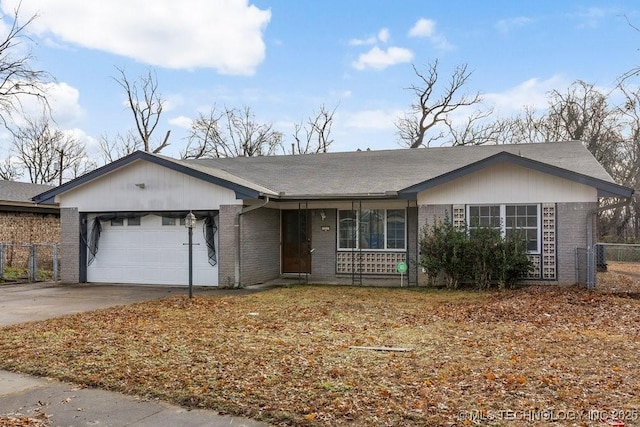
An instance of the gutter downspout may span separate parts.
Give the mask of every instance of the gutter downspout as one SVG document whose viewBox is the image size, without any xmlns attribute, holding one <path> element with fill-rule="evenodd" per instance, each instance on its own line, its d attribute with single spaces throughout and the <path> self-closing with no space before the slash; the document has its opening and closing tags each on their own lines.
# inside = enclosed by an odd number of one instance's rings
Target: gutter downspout
<svg viewBox="0 0 640 427">
<path fill-rule="evenodd" d="M 240 268 L 241 254 L 241 216 L 247 213 L 261 208 L 265 206 L 270 200 L 268 196 L 265 196 L 264 202 L 259 205 L 249 206 L 242 209 L 236 215 L 234 226 L 236 230 L 236 234 L 235 238 L 236 242 L 236 251 L 234 273 L 234 288 L 241 288 L 241 272 Z"/>
<path fill-rule="evenodd" d="M 614 204 L 599 207 L 589 210 L 587 214 L 587 271 L 586 284 L 588 289 L 595 289 L 596 285 L 595 251 L 593 231 L 594 217 L 597 213 L 608 210 L 627 206 L 632 200 L 632 196 L 629 196 L 622 201 Z"/>
</svg>

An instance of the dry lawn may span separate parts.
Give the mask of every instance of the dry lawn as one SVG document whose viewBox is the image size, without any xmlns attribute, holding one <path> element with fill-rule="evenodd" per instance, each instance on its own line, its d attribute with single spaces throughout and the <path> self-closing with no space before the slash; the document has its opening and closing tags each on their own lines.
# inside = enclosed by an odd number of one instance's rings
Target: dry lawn
<svg viewBox="0 0 640 427">
<path fill-rule="evenodd" d="M 608 292 L 640 295 L 640 263 L 626 262 L 609 262 L 607 272 L 598 274 L 597 281 L 597 285 L 598 289 L 604 292 Z"/>
<path fill-rule="evenodd" d="M 559 425 L 602 425 L 600 417 L 615 415 L 629 426 L 640 424 L 640 300 L 576 288 L 532 287 L 519 290 L 490 293 L 310 286 L 277 289 L 249 296 L 173 298 L 0 329 L 0 367 L 107 389 L 250 417 L 278 425 L 395 425 L 548 425 L 551 418 Z M 413 348 L 410 352 L 355 350 L 351 346 L 388 346 Z"/>
</svg>

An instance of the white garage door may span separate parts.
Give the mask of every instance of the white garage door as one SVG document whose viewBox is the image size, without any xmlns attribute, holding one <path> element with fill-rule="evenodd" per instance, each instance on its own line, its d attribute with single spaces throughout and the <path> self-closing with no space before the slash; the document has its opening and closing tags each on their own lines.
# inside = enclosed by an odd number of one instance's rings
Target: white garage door
<svg viewBox="0 0 640 427">
<path fill-rule="evenodd" d="M 188 285 L 188 229 L 180 223 L 180 219 L 163 218 L 156 215 L 148 215 L 142 218 L 102 222 L 102 231 L 99 241 L 99 249 L 94 260 L 87 268 L 87 281 L 97 283 L 164 284 L 169 285 Z M 218 286 L 218 268 L 209 264 L 203 229 L 204 220 L 198 220 L 193 230 L 193 284 L 197 286 Z M 218 233 L 215 232 L 215 247 L 218 251 Z M 88 215 L 89 230 L 93 221 L 93 216 Z"/>
</svg>

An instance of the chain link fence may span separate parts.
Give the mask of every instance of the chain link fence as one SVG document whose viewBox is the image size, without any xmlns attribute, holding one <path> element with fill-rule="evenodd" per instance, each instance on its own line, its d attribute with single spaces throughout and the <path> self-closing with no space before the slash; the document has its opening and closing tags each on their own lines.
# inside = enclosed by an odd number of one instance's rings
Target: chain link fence
<svg viewBox="0 0 640 427">
<path fill-rule="evenodd" d="M 640 244 L 628 244 L 606 243 L 600 243 L 597 245 L 598 251 L 598 258 L 605 264 L 610 261 L 640 263 Z"/>
<path fill-rule="evenodd" d="M 0 243 L 0 281 L 5 282 L 28 282 L 51 281 L 58 281 L 59 277 L 59 248 L 57 244 L 36 243 Z"/>
</svg>

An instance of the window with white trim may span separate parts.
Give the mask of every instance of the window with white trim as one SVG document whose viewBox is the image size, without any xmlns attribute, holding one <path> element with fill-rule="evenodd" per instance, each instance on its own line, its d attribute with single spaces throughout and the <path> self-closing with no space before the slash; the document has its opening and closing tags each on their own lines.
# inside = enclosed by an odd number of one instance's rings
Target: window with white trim
<svg viewBox="0 0 640 427">
<path fill-rule="evenodd" d="M 363 209 L 359 212 L 352 210 L 338 210 L 338 249 L 386 250 L 406 250 L 406 211 L 402 209 Z"/>
<path fill-rule="evenodd" d="M 540 253 L 540 204 L 520 204 L 508 205 L 502 204 L 500 205 L 471 205 L 467 207 L 467 214 L 469 229 L 472 234 L 474 229 L 481 227 L 488 227 L 499 229 L 503 236 L 509 236 L 517 231 L 527 240 L 527 249 L 529 253 Z"/>
</svg>

